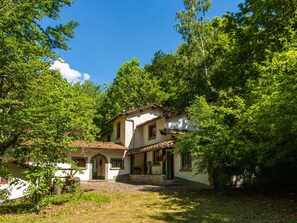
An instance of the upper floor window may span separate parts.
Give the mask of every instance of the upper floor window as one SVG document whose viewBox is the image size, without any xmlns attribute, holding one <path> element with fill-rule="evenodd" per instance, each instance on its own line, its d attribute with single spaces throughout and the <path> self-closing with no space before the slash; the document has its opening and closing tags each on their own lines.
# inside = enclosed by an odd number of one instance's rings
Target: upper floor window
<svg viewBox="0 0 297 223">
<path fill-rule="evenodd" d="M 192 164 L 191 153 L 189 152 L 187 153 L 182 153 L 181 156 L 181 170 L 188 171 L 190 171 L 192 166 Z"/>
<path fill-rule="evenodd" d="M 116 134 L 116 139 L 120 139 L 121 135 L 121 122 L 118 122 L 117 125 L 116 133 L 117 135 Z"/>
<path fill-rule="evenodd" d="M 148 126 L 148 139 L 152 139 L 156 138 L 156 123 L 154 123 Z"/>
</svg>

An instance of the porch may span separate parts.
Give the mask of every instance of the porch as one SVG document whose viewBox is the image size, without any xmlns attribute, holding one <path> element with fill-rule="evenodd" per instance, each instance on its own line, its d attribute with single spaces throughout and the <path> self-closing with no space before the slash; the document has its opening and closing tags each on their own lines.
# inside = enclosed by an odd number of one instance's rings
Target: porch
<svg viewBox="0 0 297 223">
<path fill-rule="evenodd" d="M 131 158 L 131 168 L 130 181 L 138 183 L 145 183 L 159 185 L 165 185 L 167 180 L 171 180 L 174 179 L 174 157 L 172 149 L 175 141 L 171 140 L 166 141 L 147 146 L 135 149 L 132 149 L 128 152 Z"/>
</svg>

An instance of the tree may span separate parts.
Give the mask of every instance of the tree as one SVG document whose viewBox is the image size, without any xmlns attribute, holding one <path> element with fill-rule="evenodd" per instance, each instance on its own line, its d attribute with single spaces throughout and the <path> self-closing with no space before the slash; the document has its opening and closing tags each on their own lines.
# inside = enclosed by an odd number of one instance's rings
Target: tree
<svg viewBox="0 0 297 223">
<path fill-rule="evenodd" d="M 150 77 L 148 73 L 145 69 L 141 68 L 139 62 L 135 57 L 132 60 L 123 64 L 119 69 L 113 82 L 109 87 L 105 93 L 102 106 L 101 105 L 100 110 L 105 115 L 104 119 L 105 121 L 118 113 L 124 109 L 141 106 L 145 104 L 154 103 L 162 103 L 167 96 L 166 95 L 161 88 L 158 81 L 155 77 Z"/>
<path fill-rule="evenodd" d="M 214 31 L 213 27 L 210 21 L 206 19 L 206 12 L 210 9 L 211 5 L 211 0 L 184 0 L 185 10 L 177 13 L 176 16 L 180 22 L 176 26 L 177 30 L 181 35 L 188 45 L 181 45 L 180 48 L 187 60 L 191 65 L 192 70 L 189 72 L 193 75 L 200 77 L 195 80 L 195 84 L 200 84 L 201 82 L 205 85 L 206 89 L 205 93 L 209 95 L 211 94 L 211 87 L 209 69 L 210 64 L 208 60 L 210 51 L 213 45 L 213 41 Z"/>
<path fill-rule="evenodd" d="M 97 129 L 104 128 L 105 122 L 106 121 L 103 121 L 103 117 L 102 114 L 103 110 L 101 110 L 103 104 L 105 99 L 105 93 L 101 90 L 101 86 L 94 83 L 88 80 L 87 80 L 82 83 L 80 83 L 78 82 L 73 85 L 75 91 L 85 95 L 93 99 L 95 103 L 94 104 L 94 108 L 93 108 L 96 112 L 96 114 L 94 114 L 93 121 L 93 123 L 99 128 Z M 99 134 L 99 130 L 97 133 Z"/>
<path fill-rule="evenodd" d="M 73 37 L 73 28 L 78 24 L 72 21 L 65 25 L 44 28 L 41 21 L 45 18 L 57 20 L 59 16 L 60 8 L 71 4 L 72 0 L 17 1 L 5 0 L 0 3 L 0 105 L 0 155 L 22 163 L 27 163 L 29 158 L 32 162 L 26 174 L 27 178 L 30 182 L 34 201 L 38 203 L 42 196 L 48 194 L 56 168 L 56 163 L 66 159 L 61 150 L 69 148 L 69 143 L 75 139 L 92 139 L 97 130 L 92 121 L 94 114 L 94 101 L 86 95 L 81 95 L 74 91 L 73 87 L 62 78 L 60 73 L 50 70 L 50 64 L 57 58 L 54 49 L 68 49 L 66 43 L 68 39 Z"/>
<path fill-rule="evenodd" d="M 191 152 L 193 157 L 195 157 L 197 161 L 195 165 L 198 173 L 208 171 L 212 185 L 216 188 L 227 185 L 233 186 L 232 176 L 239 174 L 242 174 L 246 166 L 246 160 L 242 159 L 246 155 L 244 150 L 242 148 L 242 142 L 237 135 L 238 131 L 238 123 L 245 107 L 245 103 L 243 99 L 235 95 L 231 92 L 221 92 L 216 104 L 209 104 L 203 96 L 196 97 L 196 98 L 192 105 L 188 109 L 189 118 L 196 123 L 194 131 L 180 136 L 176 146 L 176 151 L 181 152 Z"/>
<path fill-rule="evenodd" d="M 249 87 L 251 91 L 250 97 L 254 102 L 243 115 L 241 124 L 245 130 L 245 137 L 248 142 L 247 149 L 251 151 L 255 154 L 254 160 L 256 160 L 257 174 L 258 179 L 261 183 L 273 185 L 280 188 L 287 187 L 295 187 L 297 184 L 296 178 L 297 168 L 297 127 L 297 113 L 296 115 L 297 105 L 296 97 L 297 91 L 296 77 L 297 71 L 297 48 L 294 46 L 280 53 L 275 53 L 271 60 L 268 60 L 258 68 L 260 76 L 258 81 L 250 82 Z"/>
<path fill-rule="evenodd" d="M 297 18 L 296 17 L 296 0 L 284 0 L 280 1 L 274 0 L 270 1 L 250 0 L 246 0 L 243 4 L 239 4 L 239 12 L 235 13 L 229 13 L 223 16 L 223 19 L 219 29 L 225 34 L 230 41 L 227 48 L 222 56 L 220 65 L 213 74 L 212 81 L 214 87 L 220 90 L 231 87 L 239 94 L 246 94 L 246 85 L 250 79 L 256 80 L 259 76 L 257 65 L 264 63 L 266 59 L 271 58 L 274 52 L 282 51 L 287 44 L 293 41 L 296 37 Z"/>
<path fill-rule="evenodd" d="M 54 19 L 58 19 L 58 14 L 61 7 L 65 5 L 70 5 L 71 1 L 67 0 L 56 1 L 48 0 L 40 2 L 32 1 L 14 1 L 6 0 L 1 3 L 0 8 L 1 12 L 0 19 L 0 60 L 1 64 L 0 71 L 0 113 L 2 120 L 6 120 L 13 115 L 14 112 L 22 108 L 24 98 L 27 88 L 31 85 L 31 81 L 40 76 L 43 70 L 49 69 L 50 62 L 47 58 L 56 58 L 55 53 L 52 51 L 57 48 L 64 49 L 68 49 L 66 43 L 67 39 L 73 37 L 73 28 L 78 24 L 72 21 L 65 25 L 60 25 L 53 27 L 42 28 L 41 21 L 44 17 Z M 11 146 L 16 144 L 19 138 L 23 133 L 20 129 L 8 130 L 10 123 L 2 122 L 1 136 L 0 143 L 0 154 L 3 154 Z"/>
<path fill-rule="evenodd" d="M 295 100 L 296 90 L 296 28 L 297 20 L 295 6 L 289 7 L 294 1 L 252 1 L 246 0 L 240 7 L 240 11 L 236 13 L 229 13 L 221 19 L 215 19 L 212 25 L 218 28 L 223 42 L 222 47 L 216 43 L 214 47 L 218 46 L 218 50 L 226 49 L 223 54 L 213 54 L 218 63 L 212 64 L 211 86 L 215 89 L 219 96 L 210 102 L 204 97 L 198 97 L 188 109 L 190 116 L 198 125 L 196 130 L 181 136 L 177 146 L 177 151 L 190 151 L 200 161 L 196 163 L 197 171 L 208 171 L 212 179 L 214 186 L 231 186 L 235 183 L 234 179 L 241 179 L 243 183 L 251 185 L 273 186 L 280 188 L 287 187 L 296 188 L 296 176 L 296 104 Z"/>
</svg>

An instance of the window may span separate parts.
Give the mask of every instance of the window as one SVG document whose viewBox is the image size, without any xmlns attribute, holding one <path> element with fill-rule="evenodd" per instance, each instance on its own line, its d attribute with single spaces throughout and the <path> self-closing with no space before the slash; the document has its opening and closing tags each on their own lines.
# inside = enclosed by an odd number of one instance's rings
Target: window
<svg viewBox="0 0 297 223">
<path fill-rule="evenodd" d="M 111 161 L 111 168 L 117 168 L 124 169 L 124 164 L 123 159 L 118 158 L 120 159 L 112 158 Z"/>
<path fill-rule="evenodd" d="M 8 184 L 8 180 L 6 178 L 2 177 L 0 177 L 0 184 Z"/>
<path fill-rule="evenodd" d="M 182 153 L 181 156 L 181 170 L 191 170 L 192 165 L 191 164 L 191 153 Z"/>
<path fill-rule="evenodd" d="M 155 165 L 159 165 L 160 158 L 159 153 L 159 151 L 153 151 L 153 164 Z"/>
<path fill-rule="evenodd" d="M 87 164 L 86 159 L 88 158 L 80 157 L 72 157 L 72 159 L 76 164 L 78 167 L 86 168 L 86 162 Z"/>
<path fill-rule="evenodd" d="M 120 139 L 121 133 L 121 124 L 119 121 L 117 124 L 117 130 L 116 134 L 117 132 L 116 139 Z"/>
<path fill-rule="evenodd" d="M 148 128 L 148 139 L 152 139 L 156 138 L 156 123 L 149 125 Z"/>
</svg>

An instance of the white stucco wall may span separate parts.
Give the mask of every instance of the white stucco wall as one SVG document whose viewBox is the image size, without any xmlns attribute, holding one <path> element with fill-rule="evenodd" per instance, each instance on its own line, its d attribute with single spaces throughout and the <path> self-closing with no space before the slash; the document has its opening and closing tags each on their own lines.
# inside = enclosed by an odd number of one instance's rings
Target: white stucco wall
<svg viewBox="0 0 297 223">
<path fill-rule="evenodd" d="M 174 175 L 177 177 L 183 178 L 191 181 L 198 182 L 203 184 L 210 185 L 209 178 L 208 174 L 195 174 L 195 171 L 193 170 L 189 172 L 185 172 L 180 170 L 181 168 L 181 156 L 177 154 L 175 154 L 174 157 Z M 192 161 L 192 168 L 194 165 L 194 161 Z"/>
<path fill-rule="evenodd" d="M 11 200 L 23 197 L 24 196 L 28 193 L 28 188 L 30 184 L 26 181 L 22 179 L 18 178 L 13 178 L 8 182 L 12 182 L 16 181 L 19 183 L 15 185 L 16 184 L 7 183 L 9 184 L 0 184 L 0 191 L 5 189 L 8 190 L 9 194 L 8 196 L 8 200 Z M 0 200 L 0 203 L 4 202 L 2 201 L 4 200 Z"/>
<path fill-rule="evenodd" d="M 159 116 L 163 114 L 163 111 L 157 108 L 155 109 L 147 109 L 141 112 L 139 111 L 133 113 L 127 116 L 126 123 L 127 123 L 126 132 L 127 135 L 126 140 L 126 146 L 130 148 L 136 148 L 140 147 L 144 145 L 142 140 L 143 136 L 142 137 L 142 132 L 137 129 L 136 131 L 136 126 L 146 122 Z"/>
<path fill-rule="evenodd" d="M 7 172 L 13 176 L 13 178 L 9 180 L 8 184 L 0 184 L 0 190 L 7 189 L 9 192 L 8 200 L 11 200 L 19 198 L 25 195 L 28 191 L 29 184 L 28 182 L 24 180 L 24 176 L 22 172 L 25 170 L 22 166 L 12 164 L 8 166 L 7 171 Z M 15 185 L 12 183 L 15 182 L 14 181 L 19 183 Z M 1 203 L 4 201 L 0 200 L 0 204 Z"/>
<path fill-rule="evenodd" d="M 150 139 L 148 138 L 149 134 L 148 135 L 149 125 L 150 125 L 154 123 L 150 123 L 142 127 L 142 130 L 143 132 L 141 141 L 143 142 L 143 146 L 151 145 L 154 144 L 171 139 L 171 135 L 167 134 L 168 135 L 161 135 L 159 129 L 164 129 L 165 123 L 165 117 L 164 117 L 154 122 L 156 123 L 156 138 Z"/>
<path fill-rule="evenodd" d="M 187 117 L 186 113 L 182 113 L 178 115 L 175 115 L 172 117 L 167 118 L 166 121 L 165 128 L 168 129 L 189 130 L 189 131 L 193 130 L 193 128 L 190 123 L 192 122 Z"/>
<path fill-rule="evenodd" d="M 75 152 L 72 152 L 67 154 L 68 158 L 75 157 L 83 157 L 87 158 L 86 168 L 82 168 L 82 173 L 76 173 L 75 176 L 80 178 L 83 181 L 91 180 L 92 178 L 92 163 L 90 163 L 92 158 L 96 155 L 100 154 L 106 157 L 107 161 L 105 165 L 105 179 L 108 180 L 113 180 L 119 175 L 129 174 L 130 172 L 130 157 L 127 156 L 125 151 L 121 150 L 109 150 L 87 149 L 79 149 Z M 124 169 L 112 168 L 111 165 L 111 159 L 113 158 L 117 158 L 124 159 Z M 64 168 L 70 168 L 70 164 L 59 164 L 59 167 Z M 57 175 L 60 176 L 65 176 L 65 173 L 62 173 L 62 171 L 58 171 Z M 69 173 L 68 169 L 66 172 Z"/>
<path fill-rule="evenodd" d="M 147 160 L 150 161 L 151 161 L 152 167 L 151 167 L 152 169 L 151 174 L 162 174 L 162 168 L 161 164 L 153 164 L 153 152 L 151 151 L 152 152 L 148 152 L 147 155 Z"/>
<path fill-rule="evenodd" d="M 125 119 L 121 117 L 122 118 L 118 118 L 112 123 L 113 129 L 113 130 L 111 134 L 111 141 L 116 143 L 124 145 L 126 144 L 125 141 Z M 120 137 L 121 138 L 117 139 L 117 125 L 120 121 L 120 129 L 121 127 L 120 133 Z"/>
</svg>

